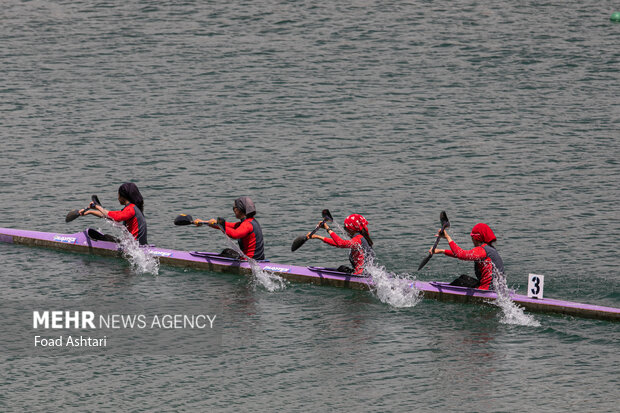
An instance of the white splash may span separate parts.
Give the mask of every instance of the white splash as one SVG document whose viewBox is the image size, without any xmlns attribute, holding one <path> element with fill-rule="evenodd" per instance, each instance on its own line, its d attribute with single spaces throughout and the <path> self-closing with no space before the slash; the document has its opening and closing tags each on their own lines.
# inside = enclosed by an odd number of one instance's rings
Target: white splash
<svg viewBox="0 0 620 413">
<path fill-rule="evenodd" d="M 287 281 L 273 272 L 267 271 L 262 269 L 256 260 L 249 257 L 242 252 L 237 243 L 233 242 L 233 240 L 225 234 L 223 234 L 226 239 L 229 246 L 247 260 L 251 268 L 253 277 L 252 280 L 252 284 L 255 289 L 258 284 L 267 290 L 267 291 L 272 292 L 283 290 L 287 287 Z"/>
<path fill-rule="evenodd" d="M 371 257 L 365 262 L 364 269 L 366 274 L 371 277 L 370 291 L 382 302 L 396 308 L 415 307 L 423 298 L 422 292 L 415 287 L 415 277 L 406 273 L 402 274 L 398 274 L 391 272 L 384 267 L 375 263 L 375 259 Z M 331 226 L 336 228 L 341 233 L 346 233 L 345 229 L 337 222 L 332 222 Z"/>
<path fill-rule="evenodd" d="M 251 267 L 254 278 L 253 284 L 255 287 L 257 283 L 258 284 L 265 288 L 267 291 L 272 292 L 283 290 L 286 288 L 287 284 L 286 280 L 285 280 L 276 274 L 272 272 L 264 270 L 260 267 L 256 261 L 248 257 L 246 257 Z"/>
<path fill-rule="evenodd" d="M 423 299 L 423 294 L 419 290 L 415 288 L 415 279 L 408 274 L 398 274 L 388 271 L 385 267 L 377 265 L 372 260 L 365 264 L 366 273 L 372 278 L 371 292 L 376 295 L 380 301 L 396 308 L 413 307 L 419 303 Z"/>
<path fill-rule="evenodd" d="M 510 297 L 509 291 L 507 287 L 506 277 L 494 269 L 493 284 L 494 289 L 497 294 L 497 298 L 493 303 L 502 309 L 502 315 L 500 322 L 504 324 L 518 325 L 534 327 L 538 327 L 541 325 L 531 314 L 525 314 L 523 308 L 514 303 Z"/>
<path fill-rule="evenodd" d="M 132 272 L 140 275 L 143 274 L 147 274 L 158 275 L 159 271 L 159 261 L 158 257 L 149 254 L 147 248 L 140 247 L 139 243 L 127 229 L 124 225 L 110 220 L 104 220 L 110 227 L 114 229 L 120 244 L 123 256 L 130 263 Z"/>
</svg>

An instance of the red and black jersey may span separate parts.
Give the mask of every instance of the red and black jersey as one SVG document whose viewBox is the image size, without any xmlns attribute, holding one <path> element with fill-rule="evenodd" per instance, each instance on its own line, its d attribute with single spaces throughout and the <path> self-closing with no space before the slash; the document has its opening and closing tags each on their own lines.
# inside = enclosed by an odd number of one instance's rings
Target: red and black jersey
<svg viewBox="0 0 620 413">
<path fill-rule="evenodd" d="M 247 218 L 237 223 L 226 222 L 226 233 L 230 238 L 238 239 L 239 247 L 245 255 L 256 260 L 264 260 L 264 246 L 262 230 L 259 223 L 253 218 Z"/>
<path fill-rule="evenodd" d="M 470 250 L 464 250 L 457 245 L 455 241 L 449 242 L 450 250 L 445 250 L 445 255 L 455 257 L 461 260 L 475 261 L 475 273 L 479 283 L 478 289 L 488 290 L 491 286 L 494 270 L 495 269 L 500 273 L 504 272 L 503 262 L 499 254 L 496 249 L 487 244 L 483 244 Z"/>
<path fill-rule="evenodd" d="M 351 248 L 349 260 L 353 268 L 353 274 L 358 275 L 362 274 L 364 270 L 364 266 L 369 256 L 374 255 L 372 248 L 362 234 L 357 234 L 350 240 L 344 240 L 338 236 L 333 230 L 330 234 L 331 238 L 324 237 L 323 241 L 328 244 L 340 248 Z"/>
<path fill-rule="evenodd" d="M 147 227 L 145 218 L 141 210 L 134 204 L 129 204 L 119 211 L 108 211 L 108 217 L 117 222 L 123 222 L 127 229 L 141 245 L 147 244 Z"/>
</svg>

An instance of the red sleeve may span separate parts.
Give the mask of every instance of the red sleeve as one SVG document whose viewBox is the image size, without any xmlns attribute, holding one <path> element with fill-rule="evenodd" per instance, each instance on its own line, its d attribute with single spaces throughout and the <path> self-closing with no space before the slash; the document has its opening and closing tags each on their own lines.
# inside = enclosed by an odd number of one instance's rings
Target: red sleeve
<svg viewBox="0 0 620 413">
<path fill-rule="evenodd" d="M 239 239 L 244 237 L 253 232 L 253 226 L 249 220 L 246 220 L 240 223 L 229 224 L 227 221 L 226 224 L 226 234 L 232 238 Z"/>
<path fill-rule="evenodd" d="M 475 261 L 480 260 L 484 260 L 487 255 L 485 250 L 481 247 L 475 247 L 470 250 L 465 250 L 460 247 L 453 241 L 449 243 L 451 250 L 446 250 L 444 255 L 452 256 L 462 260 Z"/>
<path fill-rule="evenodd" d="M 117 222 L 127 221 L 135 216 L 135 205 L 131 204 L 130 204 L 120 211 L 109 211 L 108 213 L 108 217 Z"/>
<path fill-rule="evenodd" d="M 329 245 L 333 246 L 337 246 L 337 245 L 332 238 L 324 237 L 323 240 L 323 242 Z"/>
<path fill-rule="evenodd" d="M 344 240 L 338 236 L 333 230 L 330 234 L 331 238 L 326 237 L 322 240 L 326 243 L 330 245 L 335 246 L 339 248 L 350 248 L 357 244 L 351 240 Z"/>
</svg>

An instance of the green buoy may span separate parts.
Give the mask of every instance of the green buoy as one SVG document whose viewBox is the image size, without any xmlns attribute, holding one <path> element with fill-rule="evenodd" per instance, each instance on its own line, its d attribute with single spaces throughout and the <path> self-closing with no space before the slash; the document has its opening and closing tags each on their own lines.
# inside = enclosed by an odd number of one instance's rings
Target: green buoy
<svg viewBox="0 0 620 413">
<path fill-rule="evenodd" d="M 610 20 L 616 22 L 620 22 L 620 12 L 615 12 L 611 14 Z"/>
</svg>

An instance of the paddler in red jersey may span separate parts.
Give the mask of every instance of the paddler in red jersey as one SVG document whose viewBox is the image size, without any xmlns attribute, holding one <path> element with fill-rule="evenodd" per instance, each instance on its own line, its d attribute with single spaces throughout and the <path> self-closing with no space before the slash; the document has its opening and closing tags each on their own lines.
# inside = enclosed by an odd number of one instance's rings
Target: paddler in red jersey
<svg viewBox="0 0 620 413">
<path fill-rule="evenodd" d="M 147 244 L 147 224 L 143 213 L 144 207 L 144 200 L 137 186 L 133 183 L 129 182 L 121 185 L 118 190 L 118 200 L 120 204 L 125 206 L 119 211 L 108 211 L 100 205 L 96 205 L 95 203 L 91 203 L 90 207 L 95 209 L 80 210 L 80 215 L 86 215 L 91 214 L 96 216 L 108 218 L 118 222 L 123 222 L 126 228 L 141 245 Z"/>
<path fill-rule="evenodd" d="M 256 211 L 255 206 L 250 197 L 242 196 L 235 200 L 233 206 L 233 211 L 236 217 L 240 221 L 235 223 L 229 222 L 225 222 L 225 232 L 227 236 L 238 240 L 239 247 L 246 256 L 255 260 L 265 260 L 264 244 L 261 226 L 255 218 Z M 211 219 L 207 221 L 196 219 L 193 224 L 199 225 L 206 224 L 213 228 L 220 228 L 217 223 L 217 219 Z M 226 249 L 222 253 L 222 255 L 240 258 L 234 250 Z"/>
<path fill-rule="evenodd" d="M 468 250 L 464 250 L 457 245 L 451 238 L 447 230 L 439 231 L 438 236 L 446 239 L 449 243 L 450 249 L 445 250 L 437 249 L 433 252 L 431 247 L 430 253 L 443 253 L 447 256 L 455 257 L 461 260 L 474 261 L 474 265 L 476 278 L 471 277 L 466 275 L 462 275 L 451 283 L 450 285 L 481 289 L 486 290 L 493 289 L 492 282 L 494 275 L 503 274 L 504 270 L 503 261 L 494 245 L 496 240 L 494 233 L 488 225 L 483 223 L 478 223 L 473 228 L 470 234 L 475 248 Z"/>
<path fill-rule="evenodd" d="M 374 257 L 373 242 L 369 236 L 368 227 L 368 222 L 361 214 L 351 214 L 345 219 L 344 224 L 345 230 L 351 239 L 349 240 L 344 240 L 337 235 L 326 223 L 322 223 L 322 227 L 325 228 L 330 238 L 308 233 L 308 237 L 315 239 L 319 239 L 329 245 L 341 248 L 350 248 L 349 260 L 353 268 L 342 265 L 337 270 L 355 275 L 362 275 L 366 264 Z"/>
</svg>

